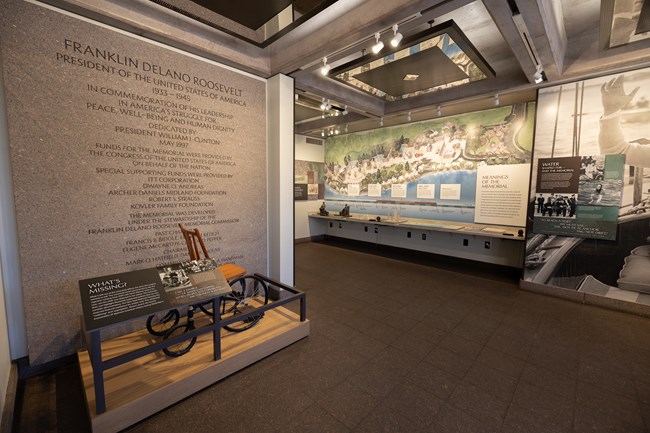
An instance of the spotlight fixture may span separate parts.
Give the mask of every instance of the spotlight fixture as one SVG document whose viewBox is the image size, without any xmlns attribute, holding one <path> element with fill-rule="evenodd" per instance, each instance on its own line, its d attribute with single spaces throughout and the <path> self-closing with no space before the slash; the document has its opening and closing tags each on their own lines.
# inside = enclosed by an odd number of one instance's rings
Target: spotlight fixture
<svg viewBox="0 0 650 433">
<path fill-rule="evenodd" d="M 500 104 L 500 100 L 498 92 L 496 95 L 495 93 L 494 100 L 494 104 L 495 106 L 499 106 Z"/>
<path fill-rule="evenodd" d="M 541 83 L 543 80 L 543 73 L 542 66 L 538 64 L 536 67 L 536 71 L 533 75 L 536 85 L 537 84 Z"/>
<path fill-rule="evenodd" d="M 346 104 L 342 113 L 342 115 L 348 115 L 349 113 L 347 106 Z"/>
<path fill-rule="evenodd" d="M 442 113 L 441 111 L 441 107 L 439 104 L 436 108 L 436 114 L 439 118 L 440 117 Z"/>
<path fill-rule="evenodd" d="M 323 96 L 322 101 L 322 102 L 320 106 L 320 109 L 326 111 L 324 110 L 329 110 L 333 107 L 332 106 L 329 99 L 326 100 Z"/>
<path fill-rule="evenodd" d="M 382 116 L 380 119 L 379 126 L 382 127 L 384 126 L 384 119 Z"/>
<path fill-rule="evenodd" d="M 412 121 L 412 114 L 410 110 L 407 115 L 407 121 L 410 122 Z"/>
<path fill-rule="evenodd" d="M 378 32 L 376 33 L 375 34 L 375 38 L 376 42 L 371 48 L 373 53 L 376 54 L 380 52 L 383 48 L 384 46 L 383 42 L 380 41 L 380 33 Z"/>
<path fill-rule="evenodd" d="M 321 132 L 321 136 L 324 137 L 325 137 L 325 132 L 323 129 Z"/>
<path fill-rule="evenodd" d="M 402 34 L 398 32 L 398 25 L 394 24 L 392 28 L 394 35 L 390 42 L 391 46 L 396 47 L 398 46 L 401 41 L 403 37 L 403 35 Z"/>
<path fill-rule="evenodd" d="M 349 124 L 345 124 L 344 132 L 347 133 L 348 133 L 349 128 Z"/>
<path fill-rule="evenodd" d="M 320 69 L 321 74 L 324 76 L 326 76 L 329 72 L 331 68 L 331 67 L 327 62 L 327 57 L 323 57 L 322 62 L 323 60 L 323 65 Z"/>
</svg>

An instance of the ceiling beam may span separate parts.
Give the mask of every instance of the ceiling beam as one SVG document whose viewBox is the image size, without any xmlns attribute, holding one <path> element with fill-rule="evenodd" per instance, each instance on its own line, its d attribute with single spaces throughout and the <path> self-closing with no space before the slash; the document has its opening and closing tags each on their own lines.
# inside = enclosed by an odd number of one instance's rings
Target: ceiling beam
<svg viewBox="0 0 650 433">
<path fill-rule="evenodd" d="M 533 87 L 522 73 L 515 73 L 510 75 L 497 77 L 492 79 L 486 79 L 460 86 L 444 89 L 419 96 L 416 98 L 409 98 L 393 102 L 387 106 L 386 115 L 402 114 L 411 111 L 416 111 L 434 106 L 450 103 L 458 104 L 468 100 L 479 98 L 492 97 L 497 93 L 503 94 L 512 92 L 512 89 L 523 89 Z"/>
<path fill-rule="evenodd" d="M 320 79 L 314 74 L 307 71 L 301 71 L 293 75 L 296 88 L 334 101 L 341 105 L 347 105 L 357 111 L 379 117 L 384 115 L 385 107 L 385 102 L 381 99 L 370 95 L 337 82 L 332 79 Z"/>
<path fill-rule="evenodd" d="M 567 40 L 564 29 L 561 5 L 555 1 L 545 0 L 516 0 L 516 3 L 531 36 L 531 43 L 535 47 L 545 74 L 550 81 L 561 79 L 564 66 L 564 59 L 567 47 Z"/>
<path fill-rule="evenodd" d="M 318 130 L 328 129 L 332 127 L 366 119 L 366 117 L 352 112 L 347 115 L 334 116 L 326 117 L 322 119 L 316 119 L 311 121 L 307 121 L 296 124 L 294 128 L 295 133 L 307 135 L 309 133 Z"/>
<path fill-rule="evenodd" d="M 507 1 L 499 0 L 483 0 L 483 3 L 502 36 L 511 49 L 517 61 L 527 77 L 529 82 L 534 83 L 533 75 L 536 70 L 535 65 L 529 54 L 524 41 L 513 19 L 513 13 Z"/>
</svg>

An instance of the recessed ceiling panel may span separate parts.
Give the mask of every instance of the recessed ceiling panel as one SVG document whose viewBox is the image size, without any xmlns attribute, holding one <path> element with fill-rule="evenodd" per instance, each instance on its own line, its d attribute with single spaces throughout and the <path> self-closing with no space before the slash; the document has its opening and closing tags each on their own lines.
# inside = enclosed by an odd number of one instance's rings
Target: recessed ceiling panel
<svg viewBox="0 0 650 433">
<path fill-rule="evenodd" d="M 613 7 L 610 6 L 611 10 L 606 8 L 610 14 L 611 24 L 609 42 L 609 47 L 615 47 L 643 40 L 650 38 L 650 6 L 647 1 L 613 0 Z"/>
<path fill-rule="evenodd" d="M 452 61 L 437 47 L 432 48 L 389 63 L 382 67 L 373 69 L 356 75 L 357 79 L 389 95 L 396 97 L 406 94 L 422 91 L 449 83 L 468 79 L 468 75 Z M 404 79 L 410 75 L 417 75 L 416 79 Z"/>
<path fill-rule="evenodd" d="M 213 0 L 148 0 L 184 16 L 263 48 L 281 37 L 324 10 L 338 0 L 245 0 L 237 1 Z"/>
<path fill-rule="evenodd" d="M 234 1 L 212 0 L 191 0 L 194 2 L 220 15 L 224 16 L 253 30 L 257 30 L 287 7 L 292 4 L 293 0 L 240 0 Z"/>
<path fill-rule="evenodd" d="M 650 1 L 644 1 L 641 9 L 639 19 L 637 23 L 636 32 L 634 33 L 638 34 L 643 33 L 650 32 Z"/>
<path fill-rule="evenodd" d="M 369 54 L 331 70 L 329 76 L 344 83 L 389 101 L 394 101 L 464 84 L 494 76 L 494 72 L 453 21 L 448 21 L 437 26 L 403 39 L 400 47 L 388 51 L 379 57 L 374 54 Z M 416 79 L 404 79 L 408 75 L 414 76 L 419 75 Z"/>
</svg>

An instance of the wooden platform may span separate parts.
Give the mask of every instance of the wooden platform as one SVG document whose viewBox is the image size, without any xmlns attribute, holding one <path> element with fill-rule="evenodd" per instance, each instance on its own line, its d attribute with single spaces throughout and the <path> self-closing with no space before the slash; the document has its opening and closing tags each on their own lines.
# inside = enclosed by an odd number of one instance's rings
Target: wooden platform
<svg viewBox="0 0 650 433">
<path fill-rule="evenodd" d="M 282 307 L 267 311 L 257 326 L 240 333 L 231 333 L 222 329 L 222 359 L 213 361 L 212 333 L 201 335 L 189 354 L 176 358 L 170 358 L 159 352 L 145 356 L 105 372 L 105 383 L 107 410 L 100 415 L 96 415 L 92 369 L 87 351 L 81 351 L 78 355 L 89 415 L 94 433 L 117 432 L 169 406 L 194 393 L 279 350 L 309 335 L 309 321 L 300 322 L 299 316 Z M 102 348 L 104 360 L 159 340 L 143 330 L 103 342 Z"/>
</svg>

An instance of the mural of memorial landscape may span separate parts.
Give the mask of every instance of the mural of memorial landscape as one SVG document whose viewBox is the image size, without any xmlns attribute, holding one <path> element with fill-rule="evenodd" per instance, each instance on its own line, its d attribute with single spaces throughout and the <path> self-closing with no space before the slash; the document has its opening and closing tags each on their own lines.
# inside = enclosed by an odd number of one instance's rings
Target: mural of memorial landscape
<svg viewBox="0 0 650 433">
<path fill-rule="evenodd" d="M 396 209 L 402 217 L 465 222 L 473 222 L 476 197 L 477 168 L 488 165 L 530 164 L 535 113 L 535 102 L 529 102 L 482 111 L 358 133 L 328 138 L 325 145 L 325 197 L 328 209 L 335 212 L 348 203 L 352 212 L 373 215 L 391 215 Z M 431 193 L 423 195 L 417 185 L 426 186 Z M 450 189 L 460 193 L 452 197 L 447 193 Z"/>
</svg>

